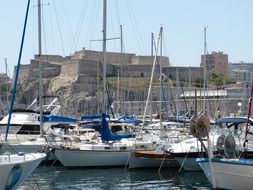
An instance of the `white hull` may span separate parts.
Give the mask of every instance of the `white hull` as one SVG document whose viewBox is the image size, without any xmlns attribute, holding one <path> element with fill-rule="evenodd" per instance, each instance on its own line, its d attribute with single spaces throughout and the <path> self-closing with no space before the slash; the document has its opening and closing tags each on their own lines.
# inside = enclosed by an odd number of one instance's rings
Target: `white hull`
<svg viewBox="0 0 253 190">
<path fill-rule="evenodd" d="M 25 154 L 39 152 L 43 149 L 45 145 L 43 144 L 35 144 L 37 143 L 32 144 L 32 142 L 29 144 L 13 144 L 6 146 L 2 147 L 1 150 L 2 153 L 7 152 L 12 153 L 10 154 L 25 153 Z M 44 161 L 52 161 L 56 160 L 56 158 L 54 154 L 49 151 L 48 150 L 48 154 L 45 158 Z"/>
<path fill-rule="evenodd" d="M 234 189 L 238 190 L 240 189 L 247 190 L 251 190 L 253 186 L 253 161 L 251 160 L 240 160 L 226 159 L 222 159 L 217 161 L 212 161 L 212 163 L 215 179 L 216 188 L 229 189 Z M 204 172 L 210 183 L 212 184 L 212 182 L 209 163 L 207 159 L 197 159 L 199 164 Z"/>
<path fill-rule="evenodd" d="M 185 158 L 187 159 L 180 157 L 175 157 L 176 160 L 182 168 L 186 171 L 200 171 L 201 169 L 201 168 L 197 162 L 196 163 L 196 158 Z"/>
<path fill-rule="evenodd" d="M 55 148 L 54 153 L 60 162 L 66 167 L 97 167 L 118 166 L 125 166 L 127 163 L 129 156 L 129 151 L 110 151 L 104 150 L 106 151 L 98 150 L 81 150 L 61 149 L 56 149 Z"/>
<path fill-rule="evenodd" d="M 30 153 L 32 154 L 19 155 L 15 154 L 7 155 L 1 155 L 0 158 L 0 189 L 2 190 L 3 189 L 14 190 L 18 188 L 22 182 L 24 182 L 26 178 L 30 175 L 39 164 L 46 156 L 46 154 L 42 153 Z"/>
</svg>

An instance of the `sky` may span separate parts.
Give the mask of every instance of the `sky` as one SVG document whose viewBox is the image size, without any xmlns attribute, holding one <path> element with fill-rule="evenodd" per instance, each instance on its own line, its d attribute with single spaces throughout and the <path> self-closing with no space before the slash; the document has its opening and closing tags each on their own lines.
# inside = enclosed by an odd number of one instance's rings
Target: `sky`
<svg viewBox="0 0 253 190">
<path fill-rule="evenodd" d="M 208 52 L 217 51 L 222 51 L 228 55 L 230 62 L 253 62 L 253 13 L 252 9 L 253 5 L 253 0 L 151 0 L 107 0 L 107 38 L 116 38 L 120 36 L 120 25 L 122 25 L 123 33 L 123 42 L 124 52 L 129 53 L 134 53 L 138 55 L 150 55 L 151 51 L 151 34 L 153 31 L 157 44 L 159 31 L 161 26 L 163 27 L 163 50 L 162 54 L 169 57 L 172 66 L 200 66 L 200 56 L 204 51 L 204 27 L 207 27 L 207 48 Z M 68 56 L 81 49 L 102 50 L 102 41 L 91 41 L 102 39 L 102 0 L 41 0 L 43 17 L 42 22 L 42 54 L 55 54 L 63 56 Z M 8 71 L 8 75 L 12 77 L 14 67 L 17 63 L 27 3 L 27 0 L 2 0 L 0 8 L 0 19 L 1 23 L 0 36 L 0 73 L 5 73 L 5 58 L 7 59 Z M 37 33 L 37 0 L 31 0 L 25 39 L 21 63 L 26 65 L 38 52 Z M 120 40 L 107 40 L 107 51 L 120 52 Z"/>
</svg>

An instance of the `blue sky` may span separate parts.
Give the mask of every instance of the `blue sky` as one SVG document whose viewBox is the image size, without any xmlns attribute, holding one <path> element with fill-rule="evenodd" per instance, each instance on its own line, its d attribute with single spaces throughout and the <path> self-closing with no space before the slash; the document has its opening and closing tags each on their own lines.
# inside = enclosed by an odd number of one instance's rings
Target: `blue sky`
<svg viewBox="0 0 253 190">
<path fill-rule="evenodd" d="M 229 61 L 234 62 L 242 61 L 249 62 L 253 62 L 253 13 L 252 9 L 253 5 L 253 0 L 214 0 L 210 1 L 200 0 L 108 0 L 108 38 L 119 36 L 119 24 L 123 25 L 124 47 L 125 52 L 147 55 L 150 55 L 150 41 L 151 31 L 155 34 L 156 41 L 161 24 L 164 29 L 164 54 L 170 58 L 171 65 L 176 66 L 199 66 L 200 62 L 200 56 L 203 52 L 203 28 L 208 25 L 207 34 L 207 47 L 209 52 L 214 51 L 222 51 L 229 55 Z M 101 50 L 102 46 L 101 42 L 92 42 L 89 40 L 102 38 L 102 0 L 43 0 L 43 53 L 52 54 L 57 54 L 66 56 L 85 47 L 87 49 Z M 0 73 L 5 72 L 4 63 L 4 59 L 7 58 L 10 76 L 12 76 L 14 66 L 17 62 L 25 13 L 26 4 L 26 0 L 2 0 L 0 8 L 1 27 L 0 34 Z M 28 63 L 31 58 L 38 52 L 37 43 L 37 0 L 31 0 L 31 4 L 22 61 L 23 64 Z M 113 41 L 108 41 L 108 51 L 120 51 L 120 43 L 118 39 Z"/>
</svg>

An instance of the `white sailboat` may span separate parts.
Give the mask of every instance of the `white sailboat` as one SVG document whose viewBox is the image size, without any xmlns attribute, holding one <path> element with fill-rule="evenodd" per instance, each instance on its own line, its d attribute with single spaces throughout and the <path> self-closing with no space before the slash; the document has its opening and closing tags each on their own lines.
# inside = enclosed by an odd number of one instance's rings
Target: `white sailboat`
<svg viewBox="0 0 253 190">
<path fill-rule="evenodd" d="M 46 154 L 44 153 L 38 153 L 24 154 L 20 153 L 22 154 L 1 154 L 0 157 L 0 189 L 10 190 L 14 190 L 18 188 L 21 183 L 30 175 L 39 164 L 46 156 Z M 13 107 L 15 99 L 17 84 L 21 58 L 24 39 L 27 20 L 30 4 L 30 0 L 28 0 L 25 20 L 22 38 L 19 56 L 14 83 L 14 84 L 11 103 L 9 109 L 9 114 L 7 126 L 6 128 L 5 143 L 4 145 L 7 144 L 8 134 L 10 123 Z"/>
<path fill-rule="evenodd" d="M 209 181 L 213 186 L 213 188 L 230 189 L 238 190 L 241 189 L 248 190 L 252 189 L 253 185 L 253 160 L 246 159 L 232 159 L 228 158 L 218 159 L 212 159 L 211 164 L 212 170 L 211 172 L 210 163 L 208 159 L 209 158 L 198 158 L 197 161 L 201 167 Z"/>
<path fill-rule="evenodd" d="M 128 162 L 129 157 L 131 149 L 137 149 L 142 150 L 151 149 L 152 143 L 150 142 L 139 140 L 135 138 L 131 135 L 113 135 L 110 131 L 109 127 L 104 114 L 102 114 L 102 119 L 101 140 L 100 138 L 90 141 L 73 144 L 71 147 L 56 147 L 53 151 L 59 161 L 66 167 L 96 167 L 121 166 L 125 166 Z"/>
<path fill-rule="evenodd" d="M 160 75 L 160 94 L 159 113 L 160 119 L 159 117 L 159 122 L 154 124 L 154 126 L 157 125 L 156 132 L 159 131 L 155 135 L 157 143 L 149 150 L 141 151 L 143 150 L 132 150 L 130 155 L 129 164 L 129 169 L 146 168 L 155 168 L 157 169 L 167 167 L 177 167 L 179 166 L 176 160 L 169 154 L 165 151 L 170 147 L 169 143 L 173 141 L 174 136 L 171 136 L 172 130 L 165 132 L 165 126 L 173 128 L 179 124 L 171 122 L 162 122 L 162 104 L 161 106 L 162 99 L 162 80 L 163 76 L 162 71 L 162 65 L 161 61 L 162 53 L 162 45 L 163 27 L 160 28 L 158 41 L 156 50 L 160 43 L 160 59 L 159 64 L 160 72 L 159 77 Z M 143 125 L 145 125 L 145 118 L 148 105 L 150 102 L 151 91 L 153 84 L 153 78 L 155 66 L 157 62 L 157 50 L 156 52 L 152 67 L 151 75 L 148 93 L 145 107 L 143 117 Z M 167 137 L 166 141 L 161 141 L 162 136 L 166 133 Z M 146 130 L 149 126 L 145 126 Z"/>
<path fill-rule="evenodd" d="M 146 149 L 153 143 L 140 140 L 134 138 L 124 139 L 128 136 L 116 135 L 112 135 L 109 129 L 108 124 L 106 120 L 105 115 L 107 111 L 106 79 L 106 30 L 107 0 L 103 0 L 103 55 L 102 59 L 103 65 L 103 82 L 102 115 L 102 122 L 101 137 L 91 141 L 81 143 L 76 143 L 74 147 L 69 147 L 55 148 L 54 152 L 59 161 L 66 167 L 97 167 L 120 166 L 124 166 L 127 164 L 131 148 L 132 149 Z"/>
<path fill-rule="evenodd" d="M 252 189 L 253 185 L 253 159 L 249 159 L 248 153 L 251 152 L 252 154 L 252 144 L 253 140 L 252 135 L 253 135 L 251 127 L 252 127 L 252 121 L 250 121 L 251 109 L 252 100 L 253 94 L 253 81 L 252 79 L 251 93 L 250 97 L 248 113 L 246 125 L 244 125 L 244 130 L 240 129 L 240 125 L 237 125 L 236 130 L 232 133 L 225 133 L 221 136 L 220 141 L 217 141 L 217 145 L 221 145 L 218 148 L 219 155 L 213 154 L 212 149 L 213 147 L 208 140 L 208 158 L 197 158 L 197 161 L 204 172 L 210 183 L 212 184 L 213 188 L 230 189 L 243 189 L 248 190 Z M 235 139 L 241 137 L 238 135 L 239 129 L 243 135 L 244 140 L 242 149 L 240 148 L 237 140 Z M 242 133 L 243 130 L 246 133 Z"/>
</svg>

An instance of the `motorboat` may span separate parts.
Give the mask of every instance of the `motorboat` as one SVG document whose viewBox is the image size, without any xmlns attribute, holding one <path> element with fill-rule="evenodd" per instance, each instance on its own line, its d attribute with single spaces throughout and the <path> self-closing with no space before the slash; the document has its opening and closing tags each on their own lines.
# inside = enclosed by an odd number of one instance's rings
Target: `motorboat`
<svg viewBox="0 0 253 190">
<path fill-rule="evenodd" d="M 29 153 L 27 154 L 21 153 L 17 154 L 1 154 L 0 157 L 0 189 L 13 190 L 17 189 L 27 178 L 34 170 L 46 156 L 46 154 L 44 153 Z"/>
</svg>

